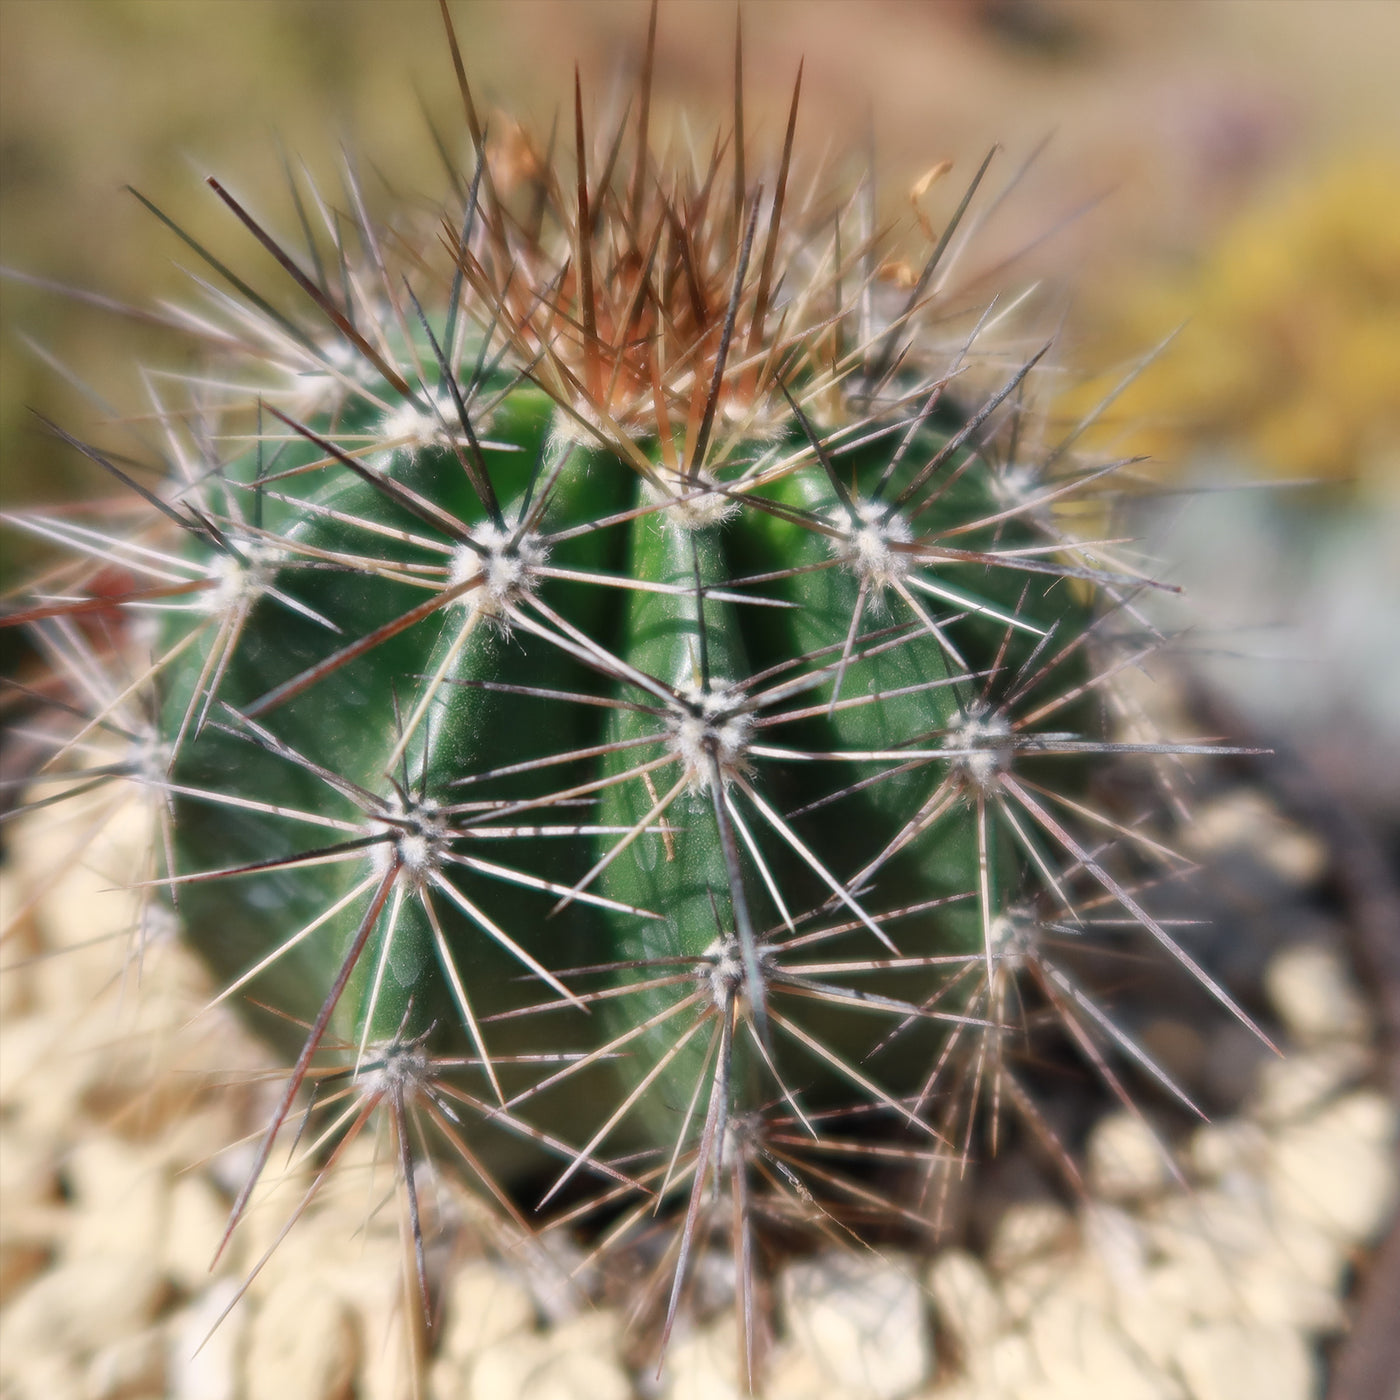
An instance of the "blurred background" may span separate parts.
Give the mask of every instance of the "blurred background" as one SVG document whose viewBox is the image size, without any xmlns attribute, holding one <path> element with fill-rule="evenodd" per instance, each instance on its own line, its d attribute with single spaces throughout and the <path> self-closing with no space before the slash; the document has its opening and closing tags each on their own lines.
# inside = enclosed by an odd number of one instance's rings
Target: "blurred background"
<svg viewBox="0 0 1400 1400">
<path fill-rule="evenodd" d="M 1018 243 L 1092 207 L 1038 250 L 1035 271 L 1067 289 L 1066 359 L 1087 378 L 1066 396 L 1065 414 L 1082 412 L 1152 345 L 1180 331 L 1100 425 L 1106 451 L 1151 451 L 1163 490 L 1134 520 L 1164 575 L 1190 590 L 1168 619 L 1191 628 L 1192 665 L 1272 740 L 1290 745 L 1356 806 L 1400 831 L 1400 83 L 1400 5 L 1368 0 L 745 0 L 743 16 L 749 133 L 766 150 L 776 146 L 798 60 L 806 58 L 800 144 L 858 164 L 871 129 L 890 215 L 909 219 L 908 190 L 935 162 L 953 160 L 952 191 L 996 140 L 1013 162 L 1053 138 L 1018 194 L 1008 233 Z M 435 0 L 0 0 L 0 262 L 23 275 L 143 307 L 184 296 L 193 256 L 122 188 L 129 183 L 265 288 L 277 277 L 202 183 L 210 172 L 275 221 L 288 217 L 280 146 L 334 188 L 342 143 L 357 151 L 371 199 L 384 209 L 392 192 L 431 196 L 445 185 L 426 112 L 456 152 L 461 121 Z M 42 433 L 32 406 L 81 436 L 102 437 L 100 398 L 126 411 L 139 403 L 135 364 L 178 362 L 189 350 L 158 331 L 26 281 L 0 281 L 0 468 L 7 505 L 103 488 L 96 469 Z M 587 101 L 598 118 L 617 110 L 633 77 L 646 28 L 646 0 L 455 0 L 453 10 L 477 96 L 546 131 L 579 65 Z M 726 0 L 662 0 L 657 100 L 673 132 L 688 111 L 703 134 L 729 113 L 735 7 Z M 7 535 L 0 570 L 8 588 L 33 564 L 27 544 Z"/>
</svg>

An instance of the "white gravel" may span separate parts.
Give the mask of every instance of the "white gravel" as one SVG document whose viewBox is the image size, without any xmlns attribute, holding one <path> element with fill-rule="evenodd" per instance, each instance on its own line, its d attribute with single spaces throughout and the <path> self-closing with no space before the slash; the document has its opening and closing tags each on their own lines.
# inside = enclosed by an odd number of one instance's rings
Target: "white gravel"
<svg viewBox="0 0 1400 1400">
<path fill-rule="evenodd" d="M 478 1253 L 457 1263 L 431 1353 L 405 1305 L 403 1244 L 394 1210 L 368 1191 L 374 1144 L 362 1142 L 222 1321 L 242 1282 L 279 1234 L 308 1181 L 297 1169 L 268 1182 L 212 1273 L 237 1165 L 223 1150 L 255 1127 L 265 1053 L 227 1015 L 192 1018 L 209 995 L 202 973 L 176 944 L 165 942 L 115 981 L 111 972 L 134 914 L 130 896 L 111 892 L 113 870 L 140 868 L 141 821 L 113 820 L 79 863 L 68 844 L 72 818 L 40 811 L 16 826 L 7 908 L 20 910 L 33 889 L 47 892 L 7 942 L 0 1008 L 0 1392 L 9 1400 L 272 1400 L 400 1400 L 416 1367 L 429 1400 L 726 1400 L 738 1394 L 732 1318 L 677 1332 L 662 1377 L 629 1372 L 622 1316 L 590 1308 L 547 1328 L 526 1273 Z M 1178 1154 L 1192 1189 L 1178 1187 L 1156 1138 L 1129 1113 L 1105 1118 L 1089 1139 L 1086 1174 L 1100 1205 L 1077 1213 L 1039 1202 L 1008 1209 L 984 1258 L 951 1248 L 926 1261 L 851 1250 L 791 1263 L 779 1281 L 779 1330 L 768 1383 L 772 1400 L 1313 1400 L 1318 1393 L 1317 1342 L 1342 1328 L 1349 1260 L 1382 1229 L 1397 1200 L 1396 1107 L 1361 1083 L 1369 1060 L 1364 1002 L 1330 949 L 1293 947 L 1270 965 L 1266 984 L 1296 1048 L 1263 1071 L 1239 1117 L 1201 1127 Z M 218 1065 L 226 1086 L 213 1094 L 201 1069 Z M 61 947 L 62 958 L 25 959 Z"/>
</svg>

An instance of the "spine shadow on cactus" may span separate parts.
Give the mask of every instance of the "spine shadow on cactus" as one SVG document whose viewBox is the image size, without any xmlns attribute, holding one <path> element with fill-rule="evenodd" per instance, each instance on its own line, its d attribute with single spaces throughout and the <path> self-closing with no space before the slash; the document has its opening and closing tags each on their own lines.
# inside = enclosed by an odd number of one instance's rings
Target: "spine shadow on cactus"
<svg viewBox="0 0 1400 1400">
<path fill-rule="evenodd" d="M 262 388 L 196 426 L 157 405 L 168 445 L 151 523 L 123 533 L 40 515 L 17 522 L 81 556 L 60 601 L 41 591 L 16 613 L 74 678 L 90 665 L 75 630 L 85 616 L 157 619 L 150 663 L 136 685 L 87 685 L 92 708 L 53 757 L 59 768 L 137 692 L 155 719 L 116 727 L 140 751 L 116 771 L 149 789 L 166 826 L 167 876 L 190 941 L 261 1030 L 295 1062 L 229 1224 L 235 1225 L 303 1090 L 332 1114 L 331 1159 L 374 1117 L 386 1118 L 417 1245 L 419 1292 L 432 1313 L 412 1160 L 419 1144 L 444 1141 L 517 1230 L 544 1204 L 571 1225 L 594 1215 L 597 1249 L 647 1232 L 657 1211 L 676 1220 L 638 1306 L 669 1333 L 700 1253 L 729 1232 L 746 1375 L 755 1375 L 761 1235 L 936 1227 L 928 1196 L 979 1153 L 977 1104 L 989 1101 L 992 1145 L 1004 1109 L 1048 1135 L 1017 1066 L 1020 1016 L 1046 1009 L 1123 1097 L 1107 1051 L 1190 1105 L 1057 950 L 1118 947 L 1130 928 L 1147 934 L 1252 1026 L 1144 904 L 1152 884 L 1183 866 L 1156 823 L 1108 809 L 1091 784 L 1105 765 L 1230 751 L 1215 746 L 1113 738 L 1101 702 L 1145 725 L 1117 680 L 1162 643 L 1141 627 L 1134 599 L 1152 584 L 1119 541 L 1076 536 L 1071 516 L 1102 517 L 1101 489 L 1130 463 L 1080 460 L 1076 430 L 1046 445 L 1037 374 L 1045 354 L 982 348 L 995 323 L 952 277 L 956 238 L 987 165 L 930 249 L 912 296 L 893 303 L 865 199 L 788 195 L 797 97 L 766 199 L 739 126 L 705 169 L 659 166 L 647 146 L 652 27 L 630 172 L 620 128 L 595 155 L 576 88 L 575 190 L 542 162 L 525 175 L 493 165 L 463 79 L 475 164 L 438 239 L 381 238 L 349 178 L 360 262 L 325 202 L 330 257 L 306 229 L 314 278 L 216 184 L 215 188 L 316 306 L 315 328 L 289 320 L 245 285 L 209 313 L 258 349 Z M 89 669 L 118 671 L 139 642 L 119 637 Z M 113 599 L 95 586 L 113 560 L 136 584 Z M 118 458 L 68 439 L 128 483 Z"/>
</svg>

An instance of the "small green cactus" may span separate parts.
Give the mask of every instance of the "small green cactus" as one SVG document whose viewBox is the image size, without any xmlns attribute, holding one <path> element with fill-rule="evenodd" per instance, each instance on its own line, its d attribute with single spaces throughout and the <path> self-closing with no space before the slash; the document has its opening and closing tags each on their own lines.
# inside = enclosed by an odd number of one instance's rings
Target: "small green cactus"
<svg viewBox="0 0 1400 1400">
<path fill-rule="evenodd" d="M 678 1223 L 657 1267 L 667 1333 L 698 1252 L 732 1223 L 741 1317 L 752 1318 L 753 1234 L 764 1223 L 929 1219 L 930 1209 L 877 1188 L 867 1167 L 896 1156 L 929 1186 L 942 1162 L 970 1157 L 978 1098 L 1025 1106 L 1006 1050 L 1027 1002 L 1055 1011 L 1086 1048 L 1105 1041 L 1167 1082 L 1053 955 L 1055 941 L 1117 942 L 1125 918 L 1195 968 L 1145 905 L 1146 875 L 1175 860 L 1155 832 L 1101 806 L 1091 785 L 1121 754 L 1196 754 L 1202 747 L 1112 738 L 1104 706 L 1131 707 L 1115 679 L 1157 645 L 1133 601 L 1148 580 L 1071 523 L 1121 463 L 1078 461 L 1074 433 L 1046 440 L 1037 375 L 1045 350 L 1011 355 L 945 271 L 986 164 L 908 288 L 890 286 L 868 200 L 820 189 L 798 200 L 793 165 L 797 96 L 774 169 L 761 170 L 738 122 L 703 163 L 660 164 L 648 146 L 650 46 L 634 125 L 591 142 L 576 85 L 573 164 L 500 167 L 463 81 L 472 162 L 438 230 L 376 229 L 352 176 L 348 217 L 315 198 L 325 230 L 294 254 L 212 179 L 209 184 L 304 293 L 306 315 L 287 315 L 223 267 L 200 331 L 223 349 L 216 389 L 156 412 L 165 438 L 159 485 L 142 485 L 118 456 L 68 439 L 147 499 L 151 518 L 126 531 L 40 513 L 15 520 L 80 555 L 76 573 L 15 610 L 66 677 L 86 687 L 48 773 L 71 787 L 116 776 L 148 786 L 165 828 L 163 878 L 191 943 L 293 1064 L 229 1227 L 312 1085 L 337 1082 L 351 1099 L 332 1138 L 386 1110 L 428 1295 L 412 1157 L 436 1136 L 519 1222 L 544 1205 L 599 1218 L 616 1239 L 660 1209 Z M 103 729 L 127 746 L 116 765 L 83 769 L 84 748 Z M 111 676 L 146 646 L 152 659 L 130 684 L 82 681 L 83 668 Z"/>
</svg>

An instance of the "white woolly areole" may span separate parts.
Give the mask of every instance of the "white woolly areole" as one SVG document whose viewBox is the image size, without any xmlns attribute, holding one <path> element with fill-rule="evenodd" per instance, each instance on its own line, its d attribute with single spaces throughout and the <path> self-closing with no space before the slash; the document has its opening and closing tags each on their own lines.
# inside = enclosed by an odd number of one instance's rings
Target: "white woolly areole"
<svg viewBox="0 0 1400 1400">
<path fill-rule="evenodd" d="M 319 351 L 321 359 L 307 359 L 304 363 L 310 367 L 288 370 L 284 392 L 293 412 L 300 416 L 324 410 L 327 406 L 350 395 L 357 386 L 370 387 L 377 381 L 378 371 L 366 361 L 359 351 L 342 339 L 337 338 L 322 344 Z"/>
<path fill-rule="evenodd" d="M 554 453 L 574 446 L 592 449 L 607 448 L 610 441 L 607 427 L 592 406 L 583 400 L 569 404 L 570 411 L 560 411 L 553 416 L 550 427 L 548 448 Z"/>
<path fill-rule="evenodd" d="M 274 546 L 244 541 L 238 544 L 239 555 L 220 553 L 213 562 L 212 572 L 217 585 L 204 596 L 204 610 L 214 614 L 227 614 L 242 604 L 249 604 L 256 600 L 272 582 L 281 553 Z"/>
<path fill-rule="evenodd" d="M 464 544 L 457 546 L 451 557 L 447 581 L 447 588 L 457 587 L 480 572 L 483 580 L 452 604 L 468 608 L 498 622 L 505 621 L 508 606 L 533 593 L 538 585 L 537 570 L 547 561 L 548 549 L 538 534 L 526 533 L 517 540 L 515 533 L 488 522 L 473 529 L 470 534 L 482 553 Z"/>
<path fill-rule="evenodd" d="M 370 1044 L 366 1065 L 355 1081 L 367 1097 L 395 1097 L 412 1098 L 419 1088 L 429 1082 L 432 1076 L 430 1061 L 421 1039 L 409 1042 L 393 1041 Z"/>
<path fill-rule="evenodd" d="M 411 458 L 430 448 L 448 448 L 468 441 L 460 426 L 460 419 L 455 402 L 449 394 L 438 392 L 430 395 L 431 405 L 425 410 L 412 400 L 407 399 L 381 418 L 378 431 L 381 437 L 392 446 L 378 455 L 373 464 L 384 470 L 390 465 L 395 454 L 402 452 Z"/>
<path fill-rule="evenodd" d="M 373 867 L 382 876 L 396 857 L 401 868 L 399 877 L 415 888 L 423 884 L 432 873 L 440 868 L 448 837 L 447 823 L 437 803 L 429 800 L 404 805 L 397 798 L 384 810 L 403 821 L 372 820 L 367 824 L 371 833 L 391 834 L 394 839 L 371 847 Z"/>
<path fill-rule="evenodd" d="M 650 501 L 666 503 L 662 514 L 668 526 L 687 531 L 709 528 L 721 524 L 739 511 L 742 502 L 717 488 L 720 484 L 706 473 L 700 473 L 692 480 L 678 474 L 668 474 L 664 489 L 648 483 L 646 491 Z"/>
<path fill-rule="evenodd" d="M 705 951 L 702 961 L 695 968 L 696 979 L 709 993 L 716 1007 L 722 1009 L 728 1006 L 734 997 L 743 993 L 747 972 L 741 941 L 732 934 L 725 934 L 713 942 Z M 761 977 L 766 979 L 772 947 L 767 944 L 759 944 L 756 949 Z"/>
<path fill-rule="evenodd" d="M 1024 463 L 1014 463 L 992 473 L 990 479 L 993 492 L 1000 503 L 1007 506 L 1023 505 L 1033 497 L 1042 484 L 1037 470 L 1034 466 Z"/>
<path fill-rule="evenodd" d="M 910 523 L 896 511 L 887 522 L 882 518 L 887 507 L 875 501 L 862 501 L 855 504 L 856 514 L 861 524 L 852 530 L 848 513 L 842 507 L 829 514 L 828 521 L 842 530 L 842 535 L 831 539 L 831 551 L 853 573 L 877 592 L 904 578 L 913 568 L 913 556 L 893 546 L 911 544 L 914 537 Z"/>
<path fill-rule="evenodd" d="M 944 739 L 943 747 L 952 750 L 972 750 L 954 760 L 955 766 L 970 784 L 980 789 L 987 789 L 993 784 L 998 774 L 1010 768 L 1013 751 L 1013 734 L 1008 720 L 1003 714 L 974 709 L 954 724 Z"/>
<path fill-rule="evenodd" d="M 735 713 L 733 708 L 743 700 L 742 691 L 721 681 L 711 681 L 708 687 L 691 684 L 681 688 L 684 699 L 694 708 L 682 714 L 673 715 L 668 722 L 670 749 L 682 762 L 693 789 L 705 788 L 711 773 L 710 759 L 713 754 L 725 783 L 746 770 L 747 751 L 752 731 L 752 721 L 748 713 Z"/>
<path fill-rule="evenodd" d="M 1023 908 L 1012 908 L 994 917 L 988 931 L 988 941 L 993 955 L 1000 965 L 1013 972 L 1018 971 L 1035 947 L 1039 925 L 1033 915 Z"/>
</svg>

